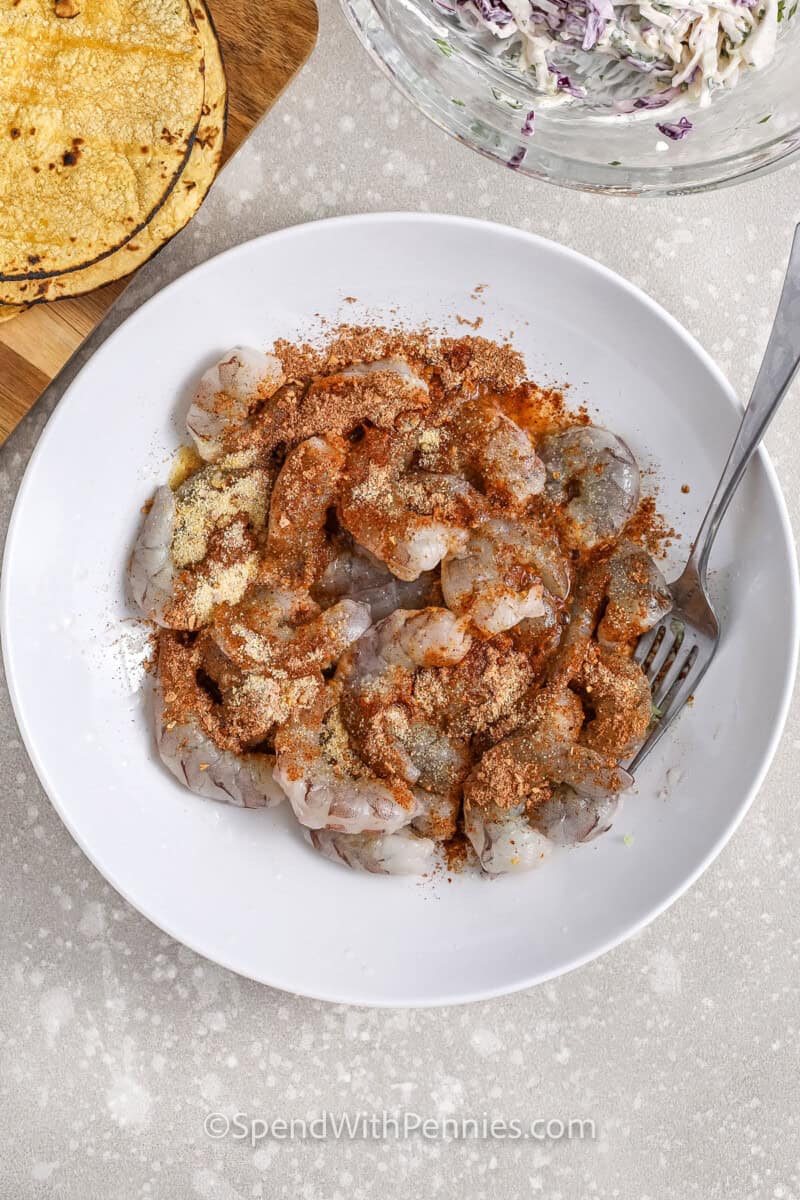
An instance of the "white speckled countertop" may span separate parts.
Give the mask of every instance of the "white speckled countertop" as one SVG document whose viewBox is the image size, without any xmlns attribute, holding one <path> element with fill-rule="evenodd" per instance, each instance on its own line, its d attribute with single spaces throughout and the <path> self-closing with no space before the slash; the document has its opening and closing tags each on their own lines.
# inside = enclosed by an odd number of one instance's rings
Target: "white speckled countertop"
<svg viewBox="0 0 800 1200">
<path fill-rule="evenodd" d="M 733 841 L 692 891 L 645 932 L 599 961 L 555 983 L 503 1000 L 448 1011 L 384 1012 L 333 1007 L 273 992 L 209 964 L 163 935 L 121 900 L 84 858 L 53 811 L 28 763 L 5 691 L 0 694 L 1 947 L 0 1010 L 0 1195 L 84 1200 L 298 1198 L 325 1200 L 412 1196 L 651 1200 L 796 1200 L 800 1195 L 800 947 L 796 900 L 800 869 L 800 823 L 796 811 L 800 724 L 796 704 L 767 783 Z M 794 225 L 800 217 L 800 168 L 706 197 L 643 203 L 570 194 L 520 178 L 457 145 L 419 117 L 373 67 L 345 25 L 335 0 L 322 0 L 320 45 L 303 73 L 222 177 L 196 220 L 137 280 L 122 300 L 125 311 L 188 266 L 258 233 L 330 214 L 379 209 L 431 209 L 481 216 L 531 229 L 590 254 L 646 289 L 698 337 L 745 397 L 765 344 Z M 210 1111 L 266 1119 L 401 1108 L 431 1117 L 468 1115 L 592 1119 L 596 1137 L 558 1141 L 283 1141 L 209 1137 L 202 1124 Z M 55 393 L 38 406 L 0 453 L 0 500 L 4 530 L 25 463 L 55 402 Z M 800 467 L 796 453 L 800 395 L 795 391 L 767 438 L 797 527 Z"/>
</svg>

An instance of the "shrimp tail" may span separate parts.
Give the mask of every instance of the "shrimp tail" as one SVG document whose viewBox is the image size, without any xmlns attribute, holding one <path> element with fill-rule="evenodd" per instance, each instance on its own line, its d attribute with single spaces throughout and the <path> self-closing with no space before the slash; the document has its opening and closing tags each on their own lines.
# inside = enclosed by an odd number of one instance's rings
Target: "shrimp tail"
<svg viewBox="0 0 800 1200">
<path fill-rule="evenodd" d="M 556 790 L 550 800 L 537 807 L 532 818 L 533 825 L 552 843 L 559 846 L 570 846 L 587 842 L 607 832 L 621 809 L 622 797 L 616 794 L 600 793 L 592 797 L 578 794 L 567 785 Z"/>
<path fill-rule="evenodd" d="M 144 615 L 159 624 L 163 624 L 165 610 L 173 598 L 174 570 L 171 553 L 176 508 L 174 494 L 167 484 L 157 489 L 134 547 L 129 568 L 129 585 L 133 600 Z"/>
<path fill-rule="evenodd" d="M 421 876 L 431 873 L 440 863 L 440 853 L 434 841 L 405 830 L 392 833 L 349 835 L 326 830 L 308 830 L 305 835 L 310 844 L 326 858 L 333 862 L 346 865 L 352 869 L 376 874 Z"/>
<path fill-rule="evenodd" d="M 262 401 L 271 398 L 285 380 L 282 364 L 277 358 L 247 347 L 234 347 L 225 358 L 207 370 L 198 383 L 187 414 L 186 427 L 195 444 L 200 455 L 206 461 L 214 461 L 223 454 L 226 434 L 244 422 L 254 407 Z"/>
<path fill-rule="evenodd" d="M 255 753 L 238 755 L 219 749 L 195 723 L 165 723 L 163 699 L 159 691 L 156 696 L 155 711 L 156 744 L 161 760 L 178 780 L 193 792 L 206 798 L 250 809 L 274 807 L 284 799 L 284 794 L 273 776 L 271 756 Z"/>
<path fill-rule="evenodd" d="M 493 806 L 486 809 L 479 805 L 472 805 L 467 801 L 464 806 L 464 828 L 484 871 L 491 875 L 523 872 L 541 866 L 553 849 L 553 844 L 541 831 L 533 827 L 522 804 L 506 810 Z"/>
</svg>

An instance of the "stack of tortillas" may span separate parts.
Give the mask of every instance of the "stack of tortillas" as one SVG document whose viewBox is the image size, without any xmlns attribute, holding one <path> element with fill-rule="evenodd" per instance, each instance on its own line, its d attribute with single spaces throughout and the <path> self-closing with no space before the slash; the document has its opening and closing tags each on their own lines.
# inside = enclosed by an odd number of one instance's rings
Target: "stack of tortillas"
<svg viewBox="0 0 800 1200">
<path fill-rule="evenodd" d="M 0 319 L 8 319 L 32 304 L 83 294 L 129 273 L 149 258 L 190 219 L 202 201 L 218 169 L 225 132 L 226 86 L 223 65 L 213 23 L 201 0 L 73 0 L 0 0 Z"/>
</svg>

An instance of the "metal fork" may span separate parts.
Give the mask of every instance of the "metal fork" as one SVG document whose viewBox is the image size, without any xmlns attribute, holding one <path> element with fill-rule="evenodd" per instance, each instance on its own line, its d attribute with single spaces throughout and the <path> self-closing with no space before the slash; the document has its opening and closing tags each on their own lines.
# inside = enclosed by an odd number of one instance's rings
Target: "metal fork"
<svg viewBox="0 0 800 1200">
<path fill-rule="evenodd" d="M 696 536 L 686 568 L 669 589 L 674 602 L 673 610 L 639 640 L 634 657 L 642 666 L 651 684 L 655 718 L 648 736 L 627 768 L 633 774 L 664 734 L 695 691 L 712 662 L 720 642 L 720 626 L 707 593 L 707 570 L 710 551 L 725 513 L 751 459 L 790 386 L 800 363 L 800 225 L 797 225 L 785 281 L 765 355 L 731 451 L 711 503 Z"/>
</svg>

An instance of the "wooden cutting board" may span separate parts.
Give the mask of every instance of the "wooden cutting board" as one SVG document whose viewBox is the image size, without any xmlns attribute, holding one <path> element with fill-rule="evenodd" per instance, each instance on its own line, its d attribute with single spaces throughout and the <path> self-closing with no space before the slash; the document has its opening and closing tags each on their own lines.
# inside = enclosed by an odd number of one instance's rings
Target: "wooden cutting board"
<svg viewBox="0 0 800 1200">
<path fill-rule="evenodd" d="M 307 59 L 315 43 L 317 31 L 317 11 L 314 0 L 207 0 L 220 38 L 228 86 L 228 122 L 222 162 L 231 157 Z M 115 302 L 133 276 L 128 276 L 85 296 L 37 306 L 0 325 L 0 445 L 4 441 Z"/>
</svg>

